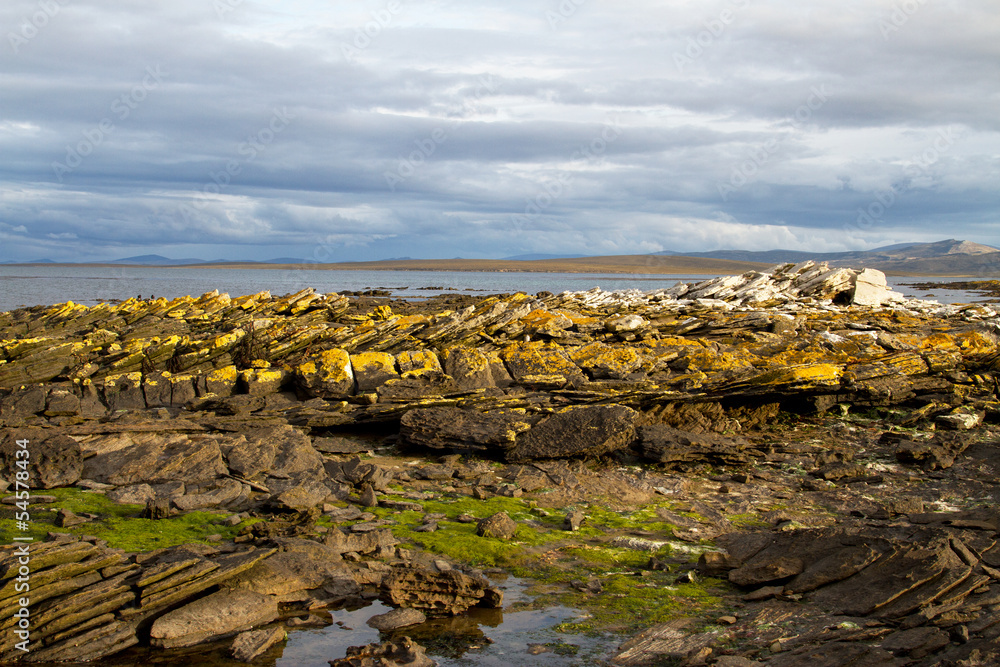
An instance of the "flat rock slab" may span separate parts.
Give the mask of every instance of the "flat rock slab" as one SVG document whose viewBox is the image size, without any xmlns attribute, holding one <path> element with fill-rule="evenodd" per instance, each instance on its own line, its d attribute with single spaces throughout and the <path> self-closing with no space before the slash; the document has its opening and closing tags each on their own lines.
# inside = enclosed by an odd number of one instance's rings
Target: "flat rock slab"
<svg viewBox="0 0 1000 667">
<path fill-rule="evenodd" d="M 84 463 L 84 477 L 100 482 L 121 486 L 143 483 L 207 481 L 228 473 L 218 442 L 210 438 L 192 439 L 180 434 L 145 434 L 132 437 L 138 442 L 124 449 L 95 456 Z"/>
<path fill-rule="evenodd" d="M 209 595 L 165 615 L 155 621 L 150 631 L 151 643 L 156 647 L 169 648 L 189 646 L 220 638 L 261 625 L 269 623 L 278 617 L 277 602 L 273 597 L 247 590 L 226 590 Z"/>
<path fill-rule="evenodd" d="M 427 616 L 418 610 L 410 608 L 399 608 L 386 613 L 374 616 L 368 619 L 367 625 L 381 632 L 390 632 L 397 629 L 423 623 L 427 620 Z"/>
</svg>

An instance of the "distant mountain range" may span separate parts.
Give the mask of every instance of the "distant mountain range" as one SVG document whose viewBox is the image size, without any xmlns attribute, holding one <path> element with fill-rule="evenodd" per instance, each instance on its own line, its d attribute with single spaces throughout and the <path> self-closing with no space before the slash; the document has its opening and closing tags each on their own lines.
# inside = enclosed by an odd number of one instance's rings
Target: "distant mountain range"
<svg viewBox="0 0 1000 667">
<path fill-rule="evenodd" d="M 764 251 L 728 250 L 692 253 L 662 252 L 651 255 L 630 255 L 593 257 L 578 255 L 534 254 L 519 255 L 498 260 L 419 260 L 399 258 L 374 262 L 341 262 L 338 267 L 355 269 L 496 270 L 649 273 L 697 272 L 710 273 L 728 272 L 737 273 L 752 269 L 761 269 L 785 262 L 799 263 L 808 260 L 855 268 L 875 268 L 890 274 L 920 276 L 963 276 L 1000 277 L 1000 249 L 968 241 L 949 239 L 932 243 L 909 243 L 886 246 L 867 251 L 824 253 L 781 249 Z M 297 258 L 278 258 L 262 261 L 205 260 L 194 258 L 172 259 L 158 255 L 142 255 L 105 262 L 82 263 L 143 266 L 248 265 L 255 266 L 313 264 L 320 269 L 323 265 Z M 51 259 L 39 259 L 29 264 L 53 264 Z"/>
<path fill-rule="evenodd" d="M 913 275 L 976 275 L 991 267 L 994 274 L 1000 274 L 1000 249 L 994 247 L 963 240 L 950 239 L 932 243 L 911 243 L 886 246 L 867 251 L 856 251 L 833 253 L 812 253 L 804 251 L 782 250 L 758 251 L 728 250 L 698 253 L 678 253 L 664 252 L 659 254 L 773 264 L 811 260 L 819 262 L 827 262 L 832 266 L 859 268 L 870 267 L 890 273 L 907 273 Z"/>
</svg>

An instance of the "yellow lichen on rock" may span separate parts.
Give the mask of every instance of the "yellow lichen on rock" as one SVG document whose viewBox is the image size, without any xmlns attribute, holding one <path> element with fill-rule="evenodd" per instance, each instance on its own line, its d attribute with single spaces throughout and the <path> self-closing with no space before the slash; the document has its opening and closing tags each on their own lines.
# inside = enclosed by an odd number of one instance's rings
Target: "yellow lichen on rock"
<svg viewBox="0 0 1000 667">
<path fill-rule="evenodd" d="M 425 377 L 443 374 L 443 370 L 437 354 L 430 350 L 421 350 L 410 352 L 404 352 L 397 355 L 396 360 L 402 377 Z"/>
<path fill-rule="evenodd" d="M 349 353 L 342 349 L 329 349 L 312 356 L 295 369 L 295 374 L 301 387 L 312 395 L 325 397 L 349 395 L 353 393 L 355 379 Z"/>
<path fill-rule="evenodd" d="M 512 377 L 517 381 L 525 377 L 564 376 L 567 380 L 574 379 L 582 379 L 583 374 L 580 369 L 572 360 L 563 348 L 556 343 L 534 342 L 513 344 L 503 348 L 501 355 Z"/>
<path fill-rule="evenodd" d="M 570 353 L 570 359 L 595 379 L 621 379 L 638 370 L 642 364 L 642 359 L 637 351 L 631 346 L 619 346 L 613 347 L 600 342 L 594 342 L 576 349 Z"/>
</svg>

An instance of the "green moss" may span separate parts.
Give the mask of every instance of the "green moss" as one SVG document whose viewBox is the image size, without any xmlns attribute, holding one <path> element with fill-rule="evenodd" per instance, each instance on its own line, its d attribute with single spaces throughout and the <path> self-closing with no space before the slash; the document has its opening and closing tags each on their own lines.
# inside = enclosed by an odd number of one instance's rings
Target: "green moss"
<svg viewBox="0 0 1000 667">
<path fill-rule="evenodd" d="M 604 590 L 598 594 L 574 592 L 556 596 L 563 605 L 587 610 L 590 616 L 558 626 L 559 630 L 572 633 L 585 632 L 633 632 L 680 617 L 702 614 L 708 609 L 722 607 L 721 593 L 725 584 L 719 579 L 707 579 L 697 584 L 672 584 L 673 575 L 658 572 L 642 578 L 633 575 L 617 574 L 600 579 Z"/>
<path fill-rule="evenodd" d="M 598 566 L 603 569 L 610 567 L 620 567 L 641 568 L 647 565 L 651 557 L 657 554 L 629 549 L 613 547 L 603 547 L 583 545 L 564 549 L 561 552 L 578 560 L 585 566 Z"/>
<path fill-rule="evenodd" d="M 549 535 L 527 526 L 519 526 L 513 540 L 509 541 L 476 536 L 476 524 L 464 524 L 453 522 L 440 522 L 438 531 L 429 533 L 412 531 L 413 525 L 398 524 L 391 529 L 396 537 L 409 543 L 417 545 L 428 551 L 446 556 L 457 561 L 478 566 L 514 566 L 524 561 L 526 556 L 526 548 L 543 544 L 552 539 Z"/>
<path fill-rule="evenodd" d="M 769 527 L 772 524 L 762 519 L 757 513 L 744 513 L 740 514 L 735 514 L 727 516 L 728 519 L 733 526 L 739 528 Z"/>
<path fill-rule="evenodd" d="M 57 497 L 57 502 L 47 505 L 31 505 L 30 531 L 26 533 L 17 530 L 12 509 L 5 508 L 0 517 L 0 543 L 8 543 L 12 537 L 29 535 L 38 540 L 43 540 L 49 531 L 94 536 L 107 541 L 110 547 L 139 552 L 193 542 L 207 543 L 210 535 L 220 535 L 225 539 L 233 539 L 240 528 L 260 520 L 252 519 L 234 527 L 223 524 L 224 515 L 201 511 L 188 513 L 161 520 L 142 519 L 140 515 L 144 508 L 140 505 L 116 504 L 101 494 L 74 488 L 49 489 L 42 493 Z M 60 509 L 66 509 L 78 514 L 96 514 L 99 518 L 80 525 L 64 528 L 55 526 L 56 512 Z"/>
</svg>

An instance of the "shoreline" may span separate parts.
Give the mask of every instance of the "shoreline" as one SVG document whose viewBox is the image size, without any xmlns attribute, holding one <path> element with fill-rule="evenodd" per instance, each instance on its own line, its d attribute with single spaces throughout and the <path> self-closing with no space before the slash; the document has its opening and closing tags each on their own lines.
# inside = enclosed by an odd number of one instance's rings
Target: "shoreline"
<svg viewBox="0 0 1000 667">
<path fill-rule="evenodd" d="M 669 259 L 658 256 L 615 256 L 603 258 L 583 258 L 567 260 L 540 260 L 518 261 L 492 260 L 388 260 L 365 262 L 274 264 L 243 262 L 169 265 L 106 263 L 21 263 L 0 265 L 14 267 L 80 267 L 146 269 L 183 269 L 242 270 L 255 269 L 277 271 L 389 271 L 412 272 L 499 273 L 543 274 L 550 273 L 581 274 L 681 276 L 687 274 L 716 275 L 714 276 L 741 274 L 750 271 L 764 271 L 773 268 L 774 264 L 693 258 L 681 260 L 671 255 Z M 873 268 L 883 271 L 887 276 L 903 278 L 977 278 L 976 273 L 911 271 L 888 268 L 879 269 L 876 264 Z"/>
<path fill-rule="evenodd" d="M 262 640 L 275 657 L 298 640 L 299 618 L 338 631 L 322 610 L 381 603 L 413 618 L 413 625 L 378 636 L 385 641 L 411 635 L 433 657 L 441 623 L 467 624 L 472 630 L 451 640 L 473 662 L 503 613 L 560 606 L 589 614 L 563 623 L 567 645 L 580 633 L 611 633 L 601 665 L 683 660 L 699 652 L 793 666 L 804 651 L 863 650 L 874 665 L 904 650 L 954 662 L 997 646 L 996 605 L 1000 605 L 999 490 L 1000 311 L 987 306 L 945 306 L 893 294 L 874 273 L 792 265 L 765 282 L 735 275 L 648 293 L 585 291 L 554 295 L 462 296 L 406 306 L 304 291 L 282 297 L 205 295 L 85 307 L 69 303 L 0 315 L 0 477 L 17 470 L 17 442 L 29 442 L 37 499 L 30 528 L 45 556 L 34 575 L 47 582 L 70 559 L 76 578 L 59 603 L 81 611 L 63 622 L 44 598 L 31 602 L 39 658 L 112 660 L 191 644 L 216 652 Z M 938 581 L 950 581 L 948 602 L 965 629 L 963 643 L 947 641 L 952 627 L 935 622 Z M 502 588 L 485 574 L 508 575 L 526 580 L 525 607 L 504 604 Z M 530 639 L 506 636 L 511 664 L 532 664 Z M 9 506 L 0 519 L 5 534 L 18 534 Z M 465 611 L 478 607 L 495 625 L 480 625 Z M 0 571 L 9 572 L 10 548 L 0 544 Z M 18 659 L 2 641 L 0 659 Z M 202 613 L 196 634 L 187 620 Z"/>
</svg>

